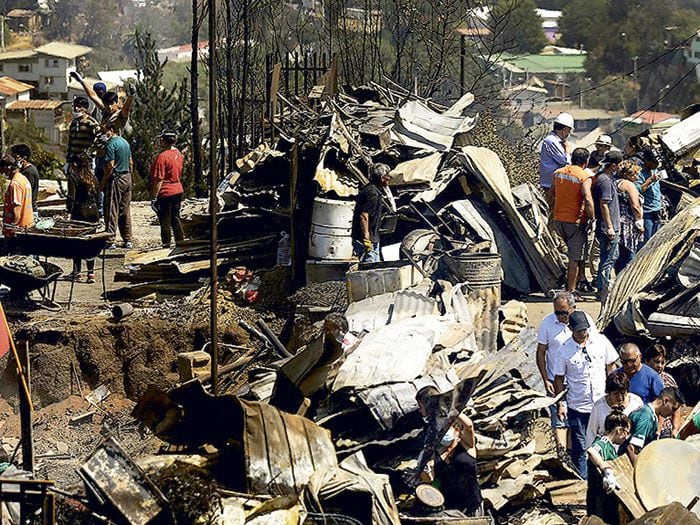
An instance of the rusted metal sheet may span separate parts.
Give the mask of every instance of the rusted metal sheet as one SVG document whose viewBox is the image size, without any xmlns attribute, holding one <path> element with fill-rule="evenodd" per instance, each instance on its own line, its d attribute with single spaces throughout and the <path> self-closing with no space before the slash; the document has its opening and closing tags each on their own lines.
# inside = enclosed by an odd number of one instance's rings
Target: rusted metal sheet
<svg viewBox="0 0 700 525">
<path fill-rule="evenodd" d="M 651 237 L 635 256 L 633 260 L 617 278 L 609 294 L 598 325 L 602 331 L 623 308 L 628 301 L 633 301 L 636 295 L 645 290 L 651 289 L 666 273 L 667 269 L 685 259 L 700 234 L 700 197 L 673 218 Z"/>
<path fill-rule="evenodd" d="M 146 525 L 160 513 L 167 501 L 163 495 L 140 468 L 130 459 L 114 439 L 110 438 L 97 449 L 81 467 L 80 472 L 91 490 L 96 490 L 103 497 L 132 525 Z"/>
<path fill-rule="evenodd" d="M 425 386 L 434 386 L 441 392 L 449 391 L 460 381 L 454 372 L 448 371 L 447 373 L 438 375 L 428 375 L 410 382 L 381 385 L 377 387 L 357 392 L 360 400 L 366 405 L 377 422 L 386 430 L 391 430 L 398 421 L 418 409 L 415 399 L 416 393 Z"/>
<path fill-rule="evenodd" d="M 307 483 L 314 470 L 331 468 L 338 465 L 329 431 L 302 417 L 284 413 L 273 407 L 263 403 L 248 402 L 238 399 L 244 413 L 244 442 L 247 488 L 250 493 L 274 493 L 288 495 L 298 494 Z"/>
</svg>

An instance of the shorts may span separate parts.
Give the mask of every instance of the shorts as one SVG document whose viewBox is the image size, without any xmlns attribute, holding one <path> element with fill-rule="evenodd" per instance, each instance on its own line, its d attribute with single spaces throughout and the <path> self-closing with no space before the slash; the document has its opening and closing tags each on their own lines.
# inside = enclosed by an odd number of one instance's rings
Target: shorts
<svg viewBox="0 0 700 525">
<path fill-rule="evenodd" d="M 568 428 L 568 420 L 562 420 L 558 417 L 557 410 L 557 403 L 554 404 L 549 406 L 548 409 L 550 414 L 551 424 L 552 428 L 556 429 L 559 428 Z"/>
<path fill-rule="evenodd" d="M 585 224 L 581 225 L 574 223 L 555 221 L 555 228 L 566 244 L 568 249 L 569 260 L 577 262 L 584 260 L 584 254 L 587 241 L 586 230 Z"/>
</svg>

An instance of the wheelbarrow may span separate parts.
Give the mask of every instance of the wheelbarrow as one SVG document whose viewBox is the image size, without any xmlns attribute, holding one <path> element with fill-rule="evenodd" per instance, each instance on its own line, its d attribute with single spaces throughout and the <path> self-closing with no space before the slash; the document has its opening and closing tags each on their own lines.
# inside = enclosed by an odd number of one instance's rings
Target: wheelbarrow
<svg viewBox="0 0 700 525">
<path fill-rule="evenodd" d="M 39 305 L 45 308 L 53 310 L 60 309 L 60 306 L 54 301 L 57 281 L 64 271 L 58 265 L 48 262 L 37 262 L 44 269 L 44 276 L 37 276 L 0 264 L 0 283 L 10 288 L 11 295 L 18 297 L 24 297 L 34 291 L 38 292 L 41 298 Z"/>
</svg>

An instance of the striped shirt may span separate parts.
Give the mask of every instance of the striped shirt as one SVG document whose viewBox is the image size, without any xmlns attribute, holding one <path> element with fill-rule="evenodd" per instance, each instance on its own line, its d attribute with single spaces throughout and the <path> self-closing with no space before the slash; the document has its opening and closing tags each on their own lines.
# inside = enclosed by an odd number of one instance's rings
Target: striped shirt
<svg viewBox="0 0 700 525">
<path fill-rule="evenodd" d="M 99 133 L 99 124 L 91 116 L 75 118 L 70 122 L 67 155 L 83 153 L 88 150 L 93 146 L 96 137 Z"/>
</svg>

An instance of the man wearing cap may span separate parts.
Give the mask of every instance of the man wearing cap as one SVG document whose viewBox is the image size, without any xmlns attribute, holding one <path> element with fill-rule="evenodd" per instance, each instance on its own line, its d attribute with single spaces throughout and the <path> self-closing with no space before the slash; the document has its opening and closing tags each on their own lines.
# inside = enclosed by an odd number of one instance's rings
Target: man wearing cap
<svg viewBox="0 0 700 525">
<path fill-rule="evenodd" d="M 352 235 L 354 252 L 361 262 L 379 262 L 379 230 L 382 213 L 382 188 L 387 188 L 390 178 L 390 168 L 385 164 L 375 164 L 370 171 L 370 182 L 359 192 L 354 211 L 352 227 Z"/>
<path fill-rule="evenodd" d="M 585 170 L 589 154 L 585 148 L 576 148 L 572 154 L 572 164 L 556 170 L 554 174 L 553 186 L 554 200 L 553 216 L 556 230 L 567 245 L 569 261 L 567 271 L 567 283 L 566 290 L 571 292 L 575 291 L 584 256 L 586 241 L 586 231 L 589 221 L 595 220 L 595 215 L 591 191 L 592 185 L 592 178 L 590 173 Z"/>
<path fill-rule="evenodd" d="M 574 294 L 570 292 L 560 292 L 555 295 L 553 302 L 553 312 L 543 318 L 537 333 L 537 351 L 536 355 L 537 365 L 548 395 L 554 396 L 555 392 L 554 385 L 554 365 L 560 354 L 561 346 L 571 338 L 571 331 L 568 326 L 570 314 L 576 310 L 576 302 Z M 555 430 L 557 439 L 562 446 L 566 446 L 566 420 L 559 420 L 556 405 L 551 405 L 550 410 L 551 425 Z M 584 312 L 588 319 L 591 332 L 597 332 L 594 321 L 588 314 Z"/>
<path fill-rule="evenodd" d="M 657 171 L 659 163 L 653 151 L 648 150 L 642 150 L 639 154 L 643 163 L 636 186 L 643 199 L 642 207 L 644 224 L 644 244 L 661 226 L 661 217 L 662 203 L 660 183 L 660 178 Z"/>
<path fill-rule="evenodd" d="M 553 205 L 553 197 L 550 191 L 552 187 L 554 178 L 554 172 L 558 169 L 562 168 L 570 163 L 569 148 L 567 140 L 574 126 L 574 118 L 568 113 L 561 113 L 555 118 L 552 131 L 547 135 L 543 141 L 540 152 L 540 184 L 550 207 Z"/>
<path fill-rule="evenodd" d="M 100 81 L 93 84 L 93 90 L 98 97 L 102 100 L 107 91 L 107 87 L 105 83 Z M 103 112 L 100 108 L 95 105 L 91 114 L 91 115 L 97 122 L 101 122 L 103 117 Z"/>
<path fill-rule="evenodd" d="M 600 164 L 606 153 L 611 150 L 612 146 L 612 138 L 608 135 L 600 135 L 596 142 L 594 144 L 596 149 L 590 154 L 589 163 L 589 168 L 593 169 L 597 168 Z"/>
<path fill-rule="evenodd" d="M 600 166 L 593 191 L 595 210 L 597 220 L 595 233 L 599 243 L 600 255 L 600 261 L 598 266 L 597 285 L 600 301 L 605 303 L 611 282 L 611 272 L 619 255 L 620 221 L 620 210 L 617 190 L 612 178 L 618 169 L 618 164 L 623 160 L 621 152 L 615 151 L 608 151 L 605 156 Z"/>
<path fill-rule="evenodd" d="M 580 311 L 574 311 L 569 316 L 569 325 L 572 335 L 562 346 L 553 370 L 555 377 L 554 388 L 557 395 L 564 391 L 565 381 L 568 388 L 565 401 L 560 401 L 558 407 L 559 418 L 568 420 L 571 436 L 571 458 L 580 475 L 585 479 L 587 478 L 586 445 L 586 434 L 589 418 L 595 402 L 605 395 L 605 384 L 607 375 L 611 372 L 618 356 L 609 340 L 603 334 L 591 332 L 591 326 L 586 315 Z"/>
<path fill-rule="evenodd" d="M 159 136 L 159 144 L 161 151 L 156 158 L 151 167 L 151 193 L 161 229 L 162 246 L 166 248 L 170 246 L 173 233 L 176 243 L 183 240 L 184 236 L 180 220 L 180 207 L 183 194 L 183 187 L 180 180 L 182 173 L 184 161 L 183 154 L 175 147 L 176 133 L 165 129 Z"/>
</svg>

